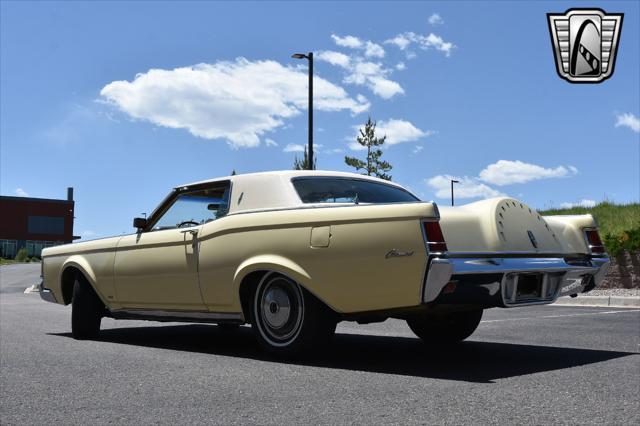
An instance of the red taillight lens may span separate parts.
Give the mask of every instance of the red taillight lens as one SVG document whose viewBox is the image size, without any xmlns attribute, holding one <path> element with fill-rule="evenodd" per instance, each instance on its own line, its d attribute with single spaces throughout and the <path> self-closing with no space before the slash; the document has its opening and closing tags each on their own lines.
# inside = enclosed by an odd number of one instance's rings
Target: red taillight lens
<svg viewBox="0 0 640 426">
<path fill-rule="evenodd" d="M 605 248 L 597 230 L 586 230 L 585 233 L 587 240 L 591 253 L 596 254 L 601 254 L 605 253 Z"/>
<path fill-rule="evenodd" d="M 448 250 L 441 228 L 438 222 L 430 221 L 423 222 L 425 234 L 427 241 L 427 247 L 430 252 L 444 252 Z"/>
</svg>

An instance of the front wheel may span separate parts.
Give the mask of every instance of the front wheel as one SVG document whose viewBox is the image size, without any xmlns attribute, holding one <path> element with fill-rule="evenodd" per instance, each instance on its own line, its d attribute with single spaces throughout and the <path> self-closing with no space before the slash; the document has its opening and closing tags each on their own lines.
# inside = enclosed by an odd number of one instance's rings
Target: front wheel
<svg viewBox="0 0 640 426">
<path fill-rule="evenodd" d="M 411 330 L 426 343 L 432 343 L 449 344 L 461 342 L 472 334 L 477 329 L 482 317 L 483 309 L 477 309 L 472 311 L 456 312 L 440 315 L 423 315 L 412 317 L 407 319 L 407 323 Z"/>
<path fill-rule="evenodd" d="M 77 277 L 74 283 L 72 299 L 72 334 L 75 339 L 88 339 L 97 337 L 99 333 L 101 320 L 105 309 L 101 301 L 89 283 L 85 281 L 82 277 Z"/>
<path fill-rule="evenodd" d="M 272 352 L 286 355 L 297 354 L 328 343 L 333 335 L 337 323 L 330 309 L 294 281 L 282 275 L 271 273 L 264 276 L 257 287 L 252 299 L 252 327 L 255 331 L 259 342 L 263 347 Z"/>
</svg>

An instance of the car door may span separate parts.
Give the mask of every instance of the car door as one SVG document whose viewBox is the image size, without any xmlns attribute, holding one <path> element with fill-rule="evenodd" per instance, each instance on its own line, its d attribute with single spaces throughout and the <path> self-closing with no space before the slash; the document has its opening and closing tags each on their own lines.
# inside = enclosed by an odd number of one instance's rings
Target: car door
<svg viewBox="0 0 640 426">
<path fill-rule="evenodd" d="M 190 310 L 205 311 L 198 279 L 198 236 L 204 223 L 215 219 L 220 203 L 220 199 L 203 190 L 178 192 L 165 206 L 160 208 L 160 213 L 150 219 L 147 228 L 135 234 L 123 237 L 117 247 L 114 265 L 114 276 L 116 295 L 119 305 L 125 308 L 135 308 L 169 310 Z"/>
</svg>

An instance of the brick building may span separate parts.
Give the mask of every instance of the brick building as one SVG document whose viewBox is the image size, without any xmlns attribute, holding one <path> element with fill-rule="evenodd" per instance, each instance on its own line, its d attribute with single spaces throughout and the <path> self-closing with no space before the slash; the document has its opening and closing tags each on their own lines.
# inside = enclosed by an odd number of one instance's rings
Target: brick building
<svg viewBox="0 0 640 426">
<path fill-rule="evenodd" d="M 0 196 L 0 256 L 7 258 L 13 258 L 20 248 L 26 248 L 29 256 L 40 256 L 43 248 L 68 243 L 78 238 L 73 236 L 74 211 L 73 188 L 67 188 L 67 200 L 33 198 L 27 197 Z"/>
</svg>

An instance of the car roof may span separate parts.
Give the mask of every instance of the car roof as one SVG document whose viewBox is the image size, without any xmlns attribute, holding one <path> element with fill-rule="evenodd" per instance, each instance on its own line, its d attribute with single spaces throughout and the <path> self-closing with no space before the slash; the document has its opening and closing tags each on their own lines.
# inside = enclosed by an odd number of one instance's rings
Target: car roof
<svg viewBox="0 0 640 426">
<path fill-rule="evenodd" d="M 317 170 L 282 170 L 280 171 L 269 171 L 253 173 L 231 175 L 217 178 L 199 181 L 181 185 L 175 188 L 181 188 L 223 181 L 231 181 L 242 180 L 246 178 L 254 179 L 262 176 L 267 177 L 278 177 L 288 179 L 299 177 L 339 177 L 361 179 L 390 185 L 405 189 L 405 188 L 396 183 L 375 177 L 349 172 Z"/>
</svg>

